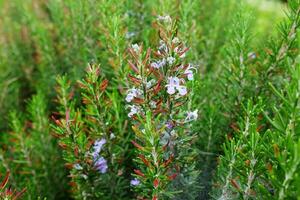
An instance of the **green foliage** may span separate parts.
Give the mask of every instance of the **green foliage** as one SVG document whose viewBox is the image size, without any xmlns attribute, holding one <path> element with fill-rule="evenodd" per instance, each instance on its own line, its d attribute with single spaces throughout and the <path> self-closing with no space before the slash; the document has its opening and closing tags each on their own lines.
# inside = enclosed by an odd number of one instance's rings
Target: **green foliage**
<svg viewBox="0 0 300 200">
<path fill-rule="evenodd" d="M 239 119 L 237 123 L 231 121 L 231 126 L 233 133 L 229 134 L 224 147 L 224 156 L 220 156 L 220 162 L 217 172 L 217 178 L 215 190 L 212 194 L 219 199 L 259 199 L 263 198 L 274 199 L 292 199 L 298 196 L 297 189 L 292 187 L 297 187 L 297 183 L 294 184 L 293 180 L 298 180 L 298 176 L 295 172 L 298 167 L 298 145 L 298 138 L 293 136 L 292 140 L 293 146 L 288 145 L 288 127 L 291 127 L 290 122 L 291 113 L 297 112 L 295 105 L 297 105 L 298 98 L 294 96 L 297 91 L 291 91 L 287 88 L 296 88 L 293 77 L 297 76 L 297 48 L 298 44 L 297 39 L 297 29 L 299 26 L 299 14 L 300 2 L 296 1 L 290 1 L 289 8 L 288 19 L 281 24 L 278 29 L 280 33 L 277 38 L 273 38 L 270 43 L 266 44 L 265 53 L 257 56 L 258 61 L 252 62 L 247 66 L 250 76 L 246 78 L 246 82 L 239 79 L 239 74 L 247 75 L 247 72 L 242 65 L 238 65 L 239 73 L 224 76 L 239 80 L 238 83 L 243 85 L 236 89 L 230 87 L 234 93 L 228 96 L 236 98 L 235 105 L 236 110 L 230 109 L 232 118 L 230 121 L 240 118 L 240 105 L 246 104 L 245 100 L 252 99 L 251 104 L 255 105 L 250 113 L 247 108 L 247 116 L 253 113 L 257 116 L 251 120 L 251 117 Z M 280 110 L 275 105 L 282 105 L 287 104 L 294 105 L 289 112 L 287 108 L 283 109 L 290 114 L 283 117 Z M 280 163 L 288 168 L 282 167 L 278 162 L 278 157 L 281 153 L 292 156 Z M 232 55 L 238 59 L 241 45 L 233 45 L 237 52 L 232 51 Z M 278 140 L 279 135 L 275 134 L 280 126 L 286 127 L 281 129 L 285 136 Z M 284 145 L 279 148 L 280 140 Z M 243 36 L 243 32 L 239 32 L 239 36 Z M 293 99 L 285 99 L 286 95 Z M 279 92 L 277 88 L 282 88 L 279 90 L 284 92 Z M 233 99 L 228 101 L 234 103 Z M 287 191 L 290 186 L 292 189 Z M 238 25 L 239 28 L 244 26 Z M 291 160 L 288 165 L 288 160 Z"/>
<path fill-rule="evenodd" d="M 70 184 L 72 187 L 74 198 L 79 199 L 114 199 L 118 197 L 125 198 L 128 192 L 128 184 L 124 176 L 126 173 L 126 165 L 128 145 L 122 140 L 129 136 L 123 130 L 122 119 L 118 117 L 119 110 L 114 110 L 114 108 L 118 108 L 119 98 L 113 97 L 114 93 L 110 96 L 105 92 L 109 82 L 101 76 L 99 67 L 95 65 L 89 65 L 84 79 L 78 82 L 80 97 L 75 98 L 81 102 L 75 102 L 70 82 L 64 76 L 57 79 L 59 85 L 57 88 L 59 108 L 59 114 L 60 120 L 53 117 L 55 124 L 52 125 L 55 135 L 59 140 L 59 145 L 63 151 L 63 158 L 65 161 L 65 165 L 69 170 L 71 179 Z M 103 166 L 98 166 L 97 162 L 100 158 L 104 161 Z"/>
<path fill-rule="evenodd" d="M 268 179 L 271 183 L 277 199 L 289 199 L 298 196 L 299 198 L 299 174 L 298 172 L 300 168 L 299 146 L 300 142 L 299 137 L 299 85 L 300 67 L 298 61 L 292 65 L 288 66 L 287 73 L 289 75 L 289 79 L 285 80 L 284 86 L 279 92 L 271 83 L 270 86 L 280 101 L 279 106 L 272 106 L 275 114 L 272 120 L 266 112 L 266 116 L 271 124 L 272 127 L 268 141 L 272 146 L 270 157 Z"/>
<path fill-rule="evenodd" d="M 49 198 L 47 199 L 63 198 L 67 187 L 65 179 L 65 174 L 64 169 L 59 160 L 60 159 L 60 155 L 53 138 L 50 134 L 50 130 L 45 98 L 41 93 L 39 93 L 33 97 L 27 106 L 28 112 L 28 117 L 26 121 L 25 118 L 15 111 L 10 114 L 11 132 L 4 135 L 2 143 L 4 142 L 4 147 L 1 151 L 1 155 L 2 169 L 11 172 L 11 184 L 17 189 L 27 188 L 27 191 L 24 196 L 28 199 L 34 199 L 39 196 Z M 28 184 L 29 181 L 32 184 Z"/>
<path fill-rule="evenodd" d="M 0 185 L 0 199 L 3 200 L 15 200 L 19 198 L 23 195 L 24 192 L 26 192 L 26 189 L 24 189 L 20 192 L 13 191 L 11 188 L 6 188 L 7 185 L 9 181 L 9 177 L 10 173 L 8 172 L 7 171 L 6 175 Z"/>
<path fill-rule="evenodd" d="M 125 99 L 130 110 L 128 114 L 131 120 L 135 134 L 135 140 L 132 142 L 137 149 L 137 157 L 136 161 L 138 165 L 135 171 L 135 177 L 134 182 L 141 182 L 138 184 L 133 184 L 138 192 L 138 197 L 157 199 L 164 198 L 183 198 L 197 196 L 193 193 L 188 192 L 188 187 L 192 188 L 199 172 L 195 169 L 195 160 L 196 151 L 192 148 L 196 139 L 195 134 L 189 130 L 189 123 L 197 119 L 198 115 L 198 110 L 191 112 L 186 108 L 189 101 L 189 86 L 187 82 L 192 82 L 194 73 L 197 69 L 190 64 L 186 64 L 184 59 L 188 49 L 178 36 L 177 21 L 172 20 L 169 16 L 159 16 L 156 22 L 154 22 L 159 34 L 159 47 L 154 50 L 148 48 L 146 52 L 143 52 L 143 48 L 135 43 L 129 50 L 132 58 L 128 61 L 132 71 L 128 76 L 129 77 L 127 94 Z"/>
</svg>

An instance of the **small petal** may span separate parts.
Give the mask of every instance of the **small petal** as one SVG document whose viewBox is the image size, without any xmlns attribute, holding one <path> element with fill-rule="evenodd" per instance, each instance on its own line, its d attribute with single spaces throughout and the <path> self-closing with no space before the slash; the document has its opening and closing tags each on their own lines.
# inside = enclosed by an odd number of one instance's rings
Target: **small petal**
<svg viewBox="0 0 300 200">
<path fill-rule="evenodd" d="M 128 103 L 132 101 L 134 99 L 134 95 L 133 95 L 130 93 L 129 95 L 128 93 L 125 99 Z"/>
<path fill-rule="evenodd" d="M 140 184 L 140 181 L 136 178 L 134 178 L 134 179 L 130 181 L 130 183 L 132 186 L 136 186 Z"/>
<path fill-rule="evenodd" d="M 140 48 L 138 44 L 134 44 L 131 46 L 133 50 L 137 53 L 139 52 Z"/>
<path fill-rule="evenodd" d="M 110 137 L 110 139 L 114 139 L 116 137 L 114 133 L 111 132 Z"/>
<path fill-rule="evenodd" d="M 188 112 L 187 115 L 186 119 L 184 120 L 187 122 L 196 120 L 198 117 L 198 110 L 196 110 L 192 112 Z"/>
<path fill-rule="evenodd" d="M 171 95 L 174 94 L 175 94 L 176 90 L 175 91 L 175 87 L 169 86 L 167 88 L 167 93 Z"/>
<path fill-rule="evenodd" d="M 129 106 L 131 110 L 130 111 L 128 114 L 128 117 L 131 117 L 136 114 L 140 111 L 140 108 L 139 107 L 134 105 L 131 105 Z"/>
<path fill-rule="evenodd" d="M 106 142 L 106 139 L 102 138 L 101 140 L 97 140 L 94 142 L 93 151 L 94 149 L 94 154 L 99 154 L 101 151 L 103 146 Z"/>
<path fill-rule="evenodd" d="M 188 67 L 185 71 L 184 74 L 187 75 L 188 80 L 194 80 L 193 71 L 193 70 L 197 70 L 195 69 L 197 68 L 193 67 L 192 66 L 190 63 Z"/>
<path fill-rule="evenodd" d="M 187 75 L 189 81 L 190 80 L 194 80 L 193 73 L 191 73 Z"/>
<path fill-rule="evenodd" d="M 106 173 L 108 168 L 106 159 L 105 159 L 102 157 L 101 157 L 95 162 L 95 166 L 98 171 L 103 174 Z"/>
<path fill-rule="evenodd" d="M 134 88 L 130 88 L 132 89 L 128 89 L 126 98 L 125 99 L 128 103 L 132 101 L 135 97 L 137 97 L 143 94 L 142 90 Z"/>
<path fill-rule="evenodd" d="M 177 89 L 180 95 L 183 96 L 187 94 L 187 88 L 184 86 L 178 86 Z"/>
<path fill-rule="evenodd" d="M 166 124 L 167 129 L 171 130 L 173 128 L 173 124 L 172 121 L 168 121 Z"/>
</svg>

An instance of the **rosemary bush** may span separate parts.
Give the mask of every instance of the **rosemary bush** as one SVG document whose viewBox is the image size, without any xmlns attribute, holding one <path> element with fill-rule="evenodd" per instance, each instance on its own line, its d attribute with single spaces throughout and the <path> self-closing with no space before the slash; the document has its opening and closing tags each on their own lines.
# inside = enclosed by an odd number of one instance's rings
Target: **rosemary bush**
<svg viewBox="0 0 300 200">
<path fill-rule="evenodd" d="M 175 200 L 206 199 L 230 200 L 235 199 L 274 199 L 287 200 L 300 198 L 300 59 L 299 52 L 300 0 L 281 1 L 273 0 L 212 0 L 186 1 L 170 0 L 165 1 L 93 0 L 0 0 L 0 178 L 0 200 L 27 199 L 125 199 Z"/>
</svg>

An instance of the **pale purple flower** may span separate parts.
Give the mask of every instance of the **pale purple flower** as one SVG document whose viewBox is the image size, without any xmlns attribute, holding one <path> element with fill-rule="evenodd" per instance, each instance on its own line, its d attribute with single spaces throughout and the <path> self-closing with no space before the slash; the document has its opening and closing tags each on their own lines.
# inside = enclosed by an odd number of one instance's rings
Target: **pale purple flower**
<svg viewBox="0 0 300 200">
<path fill-rule="evenodd" d="M 152 64 L 151 62 L 151 67 L 156 68 L 154 69 L 159 69 L 160 67 L 158 63 L 157 62 L 153 62 Z"/>
<path fill-rule="evenodd" d="M 164 59 L 151 63 L 151 67 L 156 68 L 154 69 L 159 69 L 165 66 L 166 62 L 165 58 L 162 58 Z"/>
<path fill-rule="evenodd" d="M 94 165 L 97 170 L 101 173 L 103 174 L 107 172 L 108 167 L 106 159 L 102 157 L 99 158 L 95 161 L 94 159 Z"/>
<path fill-rule="evenodd" d="M 198 117 L 198 110 L 194 110 L 196 111 L 188 112 L 187 111 L 187 116 L 185 120 L 187 122 L 196 120 Z"/>
<path fill-rule="evenodd" d="M 174 86 L 170 85 L 166 87 L 169 87 L 167 89 L 167 93 L 171 94 L 171 95 L 175 93 L 176 91 Z"/>
<path fill-rule="evenodd" d="M 187 94 L 187 88 L 184 86 L 178 86 L 177 88 L 179 95 L 183 96 Z"/>
<path fill-rule="evenodd" d="M 136 178 L 135 178 L 131 180 L 130 183 L 132 186 L 136 186 L 140 184 L 140 181 Z"/>
<path fill-rule="evenodd" d="M 93 150 L 92 154 L 95 168 L 102 173 L 106 173 L 108 167 L 107 166 L 107 161 L 102 157 L 98 154 L 100 153 L 102 149 L 104 144 L 106 143 L 106 139 L 102 138 L 103 139 L 97 140 L 95 141 L 93 146 Z"/>
<path fill-rule="evenodd" d="M 193 71 L 194 70 L 196 70 L 196 68 L 191 66 L 191 64 L 189 64 L 189 65 L 185 71 L 184 74 L 187 75 L 188 80 L 194 80 Z"/>
<path fill-rule="evenodd" d="M 135 95 L 131 93 L 128 93 L 125 99 L 127 102 L 131 102 L 135 97 Z"/>
<path fill-rule="evenodd" d="M 104 144 L 106 143 L 106 139 L 102 138 L 101 140 L 96 140 L 94 143 L 94 147 L 93 145 L 94 152 L 100 153 Z"/>
<path fill-rule="evenodd" d="M 167 93 L 172 94 L 170 95 L 175 94 L 176 90 L 178 91 L 179 95 L 183 96 L 187 94 L 187 88 L 185 86 L 181 85 L 180 84 L 180 79 L 176 77 L 168 77 L 168 84 L 166 85 L 167 89 Z"/>
<path fill-rule="evenodd" d="M 175 77 L 168 77 L 168 84 L 166 85 L 167 89 L 167 92 L 172 95 L 173 94 L 176 92 L 176 88 L 179 86 L 179 82 L 180 82 L 179 78 Z"/>
<path fill-rule="evenodd" d="M 128 117 L 132 117 L 134 115 L 139 113 L 140 109 L 141 108 L 135 105 L 129 105 L 130 109 L 131 109 L 129 113 L 128 112 Z"/>
<path fill-rule="evenodd" d="M 169 120 L 166 124 L 167 129 L 171 130 L 173 127 L 173 123 L 170 121 Z"/>
<path fill-rule="evenodd" d="M 139 96 L 142 95 L 142 90 L 134 88 L 132 88 L 127 91 L 127 95 L 125 99 L 127 102 L 131 102 L 134 98 Z"/>
</svg>

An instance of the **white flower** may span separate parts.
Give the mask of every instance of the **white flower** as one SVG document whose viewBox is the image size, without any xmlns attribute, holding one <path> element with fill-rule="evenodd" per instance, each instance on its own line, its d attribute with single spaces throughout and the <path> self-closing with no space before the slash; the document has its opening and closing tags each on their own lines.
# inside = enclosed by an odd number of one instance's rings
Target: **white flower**
<svg viewBox="0 0 300 200">
<path fill-rule="evenodd" d="M 172 21 L 170 16 L 169 15 L 163 16 L 158 15 L 157 20 L 160 21 L 167 23 L 170 23 Z"/>
<path fill-rule="evenodd" d="M 190 63 L 189 65 L 185 71 L 184 74 L 187 75 L 188 80 L 194 80 L 193 73 L 192 69 L 193 71 L 193 69 L 196 70 L 196 68 L 192 67 Z"/>
<path fill-rule="evenodd" d="M 185 120 L 187 122 L 196 120 L 198 117 L 198 111 L 196 108 L 196 110 L 191 112 L 187 112 L 187 116 Z"/>
<path fill-rule="evenodd" d="M 140 107 L 133 105 L 131 105 L 129 106 L 131 110 L 130 111 L 128 114 L 128 118 L 129 116 L 130 118 L 134 115 L 138 113 L 139 113 L 140 109 Z"/>
<path fill-rule="evenodd" d="M 171 95 L 175 94 L 176 90 L 178 91 L 179 95 L 183 96 L 187 94 L 187 88 L 185 86 L 181 85 L 180 84 L 180 79 L 176 77 L 168 77 L 168 84 L 166 85 L 167 89 L 167 93 Z"/>
<path fill-rule="evenodd" d="M 138 44 L 134 44 L 131 46 L 136 53 L 138 53 L 140 49 L 139 45 Z"/>
<path fill-rule="evenodd" d="M 168 77 L 168 84 L 166 85 L 167 89 L 167 92 L 172 95 L 173 94 L 176 92 L 176 89 L 179 85 L 180 80 L 176 77 Z"/>
<path fill-rule="evenodd" d="M 176 59 L 173 57 L 169 57 L 168 56 L 167 61 L 169 65 L 173 65 L 175 63 Z"/>
<path fill-rule="evenodd" d="M 111 132 L 110 137 L 110 139 L 114 139 L 116 137 L 113 132 Z"/>
<path fill-rule="evenodd" d="M 143 94 L 142 90 L 134 88 L 132 88 L 127 91 L 127 95 L 125 99 L 128 103 L 132 101 L 134 98 L 139 96 Z"/>
</svg>

